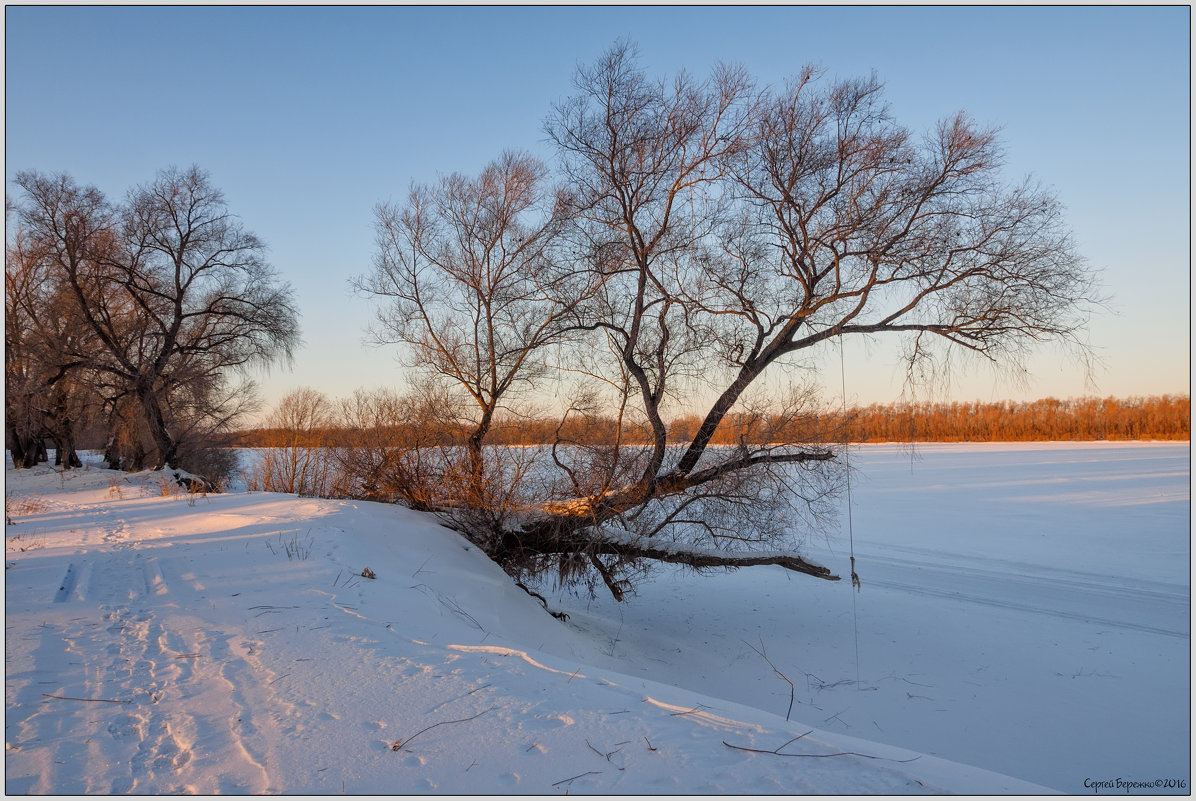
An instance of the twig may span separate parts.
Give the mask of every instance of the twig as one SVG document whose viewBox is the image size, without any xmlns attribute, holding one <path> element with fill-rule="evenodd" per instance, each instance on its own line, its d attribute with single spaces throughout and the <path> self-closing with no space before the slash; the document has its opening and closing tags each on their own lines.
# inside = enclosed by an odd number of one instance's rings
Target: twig
<svg viewBox="0 0 1196 801">
<path fill-rule="evenodd" d="M 431 725 L 417 732 L 404 740 L 402 739 L 396 740 L 392 746 L 392 751 L 397 751 L 408 746 L 419 735 L 439 726 L 443 725 L 466 722 L 473 720 L 493 710 L 495 707 L 490 708 L 470 717 L 462 719 L 449 721 L 442 721 Z"/>
<path fill-rule="evenodd" d="M 774 754 L 781 756 L 798 756 L 778 753 L 790 744 L 811 734 L 815 730 L 810 730 L 803 734 L 793 738 L 772 751 L 767 751 L 745 747 L 731 745 L 723 741 L 726 746 L 736 749 L 758 753 Z"/>
<path fill-rule="evenodd" d="M 428 712 L 429 715 L 434 713 L 441 708 L 456 701 L 492 686 L 492 683 L 487 683 L 465 693 L 438 704 L 430 710 Z"/>
<path fill-rule="evenodd" d="M 563 612 L 552 611 L 549 607 L 545 597 L 529 588 L 520 581 L 515 581 L 516 586 L 523 590 L 531 596 L 539 600 L 547 612 L 554 617 L 563 621 L 569 620 L 569 615 Z"/>
<path fill-rule="evenodd" d="M 832 720 L 836 720 L 844 726 L 849 726 L 838 716 L 847 711 L 846 709 L 839 712 L 841 713 L 836 713 L 829 717 L 823 720 L 825 722 L 829 722 Z"/>
<path fill-rule="evenodd" d="M 790 685 L 790 698 L 789 705 L 786 716 L 786 721 L 789 721 L 795 698 L 795 687 L 793 682 L 774 665 L 768 657 L 761 637 L 759 650 L 746 641 L 744 641 L 750 648 L 763 658 L 766 662 L 774 671 L 776 675 Z"/>
<path fill-rule="evenodd" d="M 462 608 L 460 604 L 453 597 L 445 595 L 422 583 L 411 587 L 422 592 L 428 597 L 433 599 L 452 612 L 484 633 L 488 633 L 480 623 L 471 615 Z"/>
<path fill-rule="evenodd" d="M 685 711 L 672 713 L 671 716 L 680 716 L 685 715 L 692 714 L 701 710 L 705 705 L 700 704 L 689 710 Z"/>
<path fill-rule="evenodd" d="M 607 652 L 609 656 L 613 657 L 615 648 L 615 646 L 619 640 L 624 621 L 622 610 L 620 610 L 620 624 L 619 628 L 611 642 L 609 651 Z"/>
<path fill-rule="evenodd" d="M 931 685 L 912 681 L 906 678 L 893 675 L 891 676 L 887 676 L 881 677 L 881 680 L 899 680 L 915 686 L 926 688 L 933 688 L 935 685 Z"/>
<path fill-rule="evenodd" d="M 615 754 L 622 750 L 621 746 L 625 745 L 630 741 L 625 741 L 615 744 L 617 747 L 610 752 L 604 753 L 593 746 L 587 738 L 586 743 L 589 748 L 601 756 L 609 762 L 612 762 L 611 757 Z"/>
<path fill-rule="evenodd" d="M 657 748 L 653 747 L 651 743 L 646 736 L 644 738 L 649 750 L 654 752 L 658 750 Z"/>
<path fill-rule="evenodd" d="M 86 702 L 102 702 L 122 704 L 131 704 L 132 700 L 101 699 L 103 698 L 89 698 L 67 697 L 42 693 L 44 697 L 62 700 L 68 700 Z"/>
<path fill-rule="evenodd" d="M 551 786 L 555 787 L 566 782 L 570 782 L 588 775 L 594 775 L 601 774 L 603 771 L 587 771 L 587 772 L 565 779 L 552 783 Z"/>
<path fill-rule="evenodd" d="M 844 756 L 855 756 L 863 758 L 901 763 L 908 763 L 918 760 L 920 755 L 909 759 L 900 760 L 855 752 L 838 752 L 826 754 L 799 754 L 781 753 L 781 750 L 790 744 L 812 733 L 812 730 L 788 741 L 774 750 L 757 749 L 735 745 L 722 741 L 724 745 L 730 748 L 747 752 L 797 758 L 822 758 Z"/>
<path fill-rule="evenodd" d="M 821 692 L 825 690 L 832 689 L 845 684 L 853 684 L 859 685 L 859 682 L 851 679 L 844 679 L 831 683 L 826 683 L 814 674 L 806 673 L 808 687 L 812 687 L 816 684 L 817 689 Z M 867 688 L 871 690 L 876 688 Z"/>
</svg>

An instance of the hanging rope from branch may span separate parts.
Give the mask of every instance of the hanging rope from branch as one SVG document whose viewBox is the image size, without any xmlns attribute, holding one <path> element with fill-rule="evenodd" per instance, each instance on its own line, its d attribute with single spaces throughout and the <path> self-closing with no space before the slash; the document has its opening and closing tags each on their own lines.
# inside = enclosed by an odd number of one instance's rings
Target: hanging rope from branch
<svg viewBox="0 0 1196 801">
<path fill-rule="evenodd" d="M 839 339 L 841 363 L 841 386 L 843 433 L 843 442 L 845 457 L 846 473 L 847 505 L 852 586 L 858 593 L 861 589 L 861 582 L 855 568 L 854 541 L 853 532 L 851 474 L 850 457 L 850 445 L 848 439 L 848 420 L 846 398 L 845 363 L 843 340 Z"/>
<path fill-rule="evenodd" d="M 845 457 L 850 557 L 852 586 L 855 591 L 852 595 L 853 607 L 853 630 L 856 670 L 856 689 L 860 690 L 860 669 L 857 606 L 856 596 L 861 590 L 861 582 L 856 570 L 852 513 L 851 469 L 850 462 L 850 446 L 848 435 L 846 393 L 845 363 L 843 339 L 839 338 L 841 366 L 841 385 L 843 428 L 843 440 Z"/>
</svg>

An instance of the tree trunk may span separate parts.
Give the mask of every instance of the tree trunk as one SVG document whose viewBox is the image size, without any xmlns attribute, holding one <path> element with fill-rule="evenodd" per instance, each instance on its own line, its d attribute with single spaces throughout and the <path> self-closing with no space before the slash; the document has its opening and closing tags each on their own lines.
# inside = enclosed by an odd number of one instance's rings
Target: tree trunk
<svg viewBox="0 0 1196 801">
<path fill-rule="evenodd" d="M 137 394 L 146 416 L 146 420 L 157 451 L 154 469 L 159 470 L 174 466 L 177 455 L 177 444 L 169 433 L 159 399 L 150 381 L 140 379 L 137 385 Z"/>
<path fill-rule="evenodd" d="M 31 468 L 42 462 L 48 461 L 48 455 L 43 438 L 40 434 L 34 436 L 26 447 L 25 453 L 24 466 L 27 468 Z"/>
<path fill-rule="evenodd" d="M 13 421 L 10 413 L 5 422 L 7 444 L 12 456 L 14 468 L 25 468 L 24 462 L 26 449 L 25 445 Z"/>
<path fill-rule="evenodd" d="M 12 453 L 14 467 L 18 469 L 30 469 L 49 458 L 41 435 L 22 434 L 14 424 L 6 423 L 8 430 L 7 435 Z"/>
<path fill-rule="evenodd" d="M 475 503 L 479 506 L 483 506 L 486 498 L 485 479 L 485 465 L 482 450 L 482 444 L 491 426 L 493 417 L 493 408 L 486 408 L 476 429 L 471 433 L 466 442 L 466 447 L 469 463 L 469 470 L 470 490 Z"/>
<path fill-rule="evenodd" d="M 55 466 L 61 466 L 65 469 L 82 467 L 82 463 L 75 448 L 72 427 L 68 420 L 64 425 L 64 430 L 51 435 L 56 449 Z"/>
</svg>

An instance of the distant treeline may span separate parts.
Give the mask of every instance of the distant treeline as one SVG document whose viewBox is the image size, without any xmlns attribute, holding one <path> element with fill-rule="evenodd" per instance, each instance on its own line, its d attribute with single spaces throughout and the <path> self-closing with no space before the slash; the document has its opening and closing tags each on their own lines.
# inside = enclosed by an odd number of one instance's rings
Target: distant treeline
<svg viewBox="0 0 1196 801">
<path fill-rule="evenodd" d="M 1150 397 L 1119 398 L 1043 399 L 1026 402 L 1001 401 L 989 403 L 974 402 L 925 403 L 874 405 L 849 411 L 849 437 L 853 441 L 994 442 L 1025 441 L 1167 440 L 1190 440 L 1190 396 L 1163 395 Z"/>
<path fill-rule="evenodd" d="M 1087 398 L 1064 400 L 1049 398 L 1026 402 L 902 402 L 834 410 L 792 418 L 728 415 L 714 437 L 714 445 L 784 441 L 921 442 L 1097 441 L 1102 440 L 1190 440 L 1190 396 L 1165 395 L 1137 398 Z M 486 441 L 496 445 L 537 445 L 555 442 L 613 445 L 618 429 L 614 421 L 596 418 L 560 420 L 507 418 L 495 424 Z M 230 447 L 351 446 L 363 432 L 342 428 L 298 432 L 275 428 L 258 428 L 229 434 Z M 385 427 L 386 441 L 458 444 L 467 434 L 467 427 L 442 426 L 438 431 L 429 431 L 426 419 L 418 424 L 399 421 Z M 694 415 L 674 419 L 669 426 L 669 440 L 680 443 L 689 442 L 702 421 Z M 641 444 L 651 441 L 648 429 L 639 432 L 623 429 L 624 444 Z M 296 443 L 296 434 L 305 442 Z"/>
</svg>

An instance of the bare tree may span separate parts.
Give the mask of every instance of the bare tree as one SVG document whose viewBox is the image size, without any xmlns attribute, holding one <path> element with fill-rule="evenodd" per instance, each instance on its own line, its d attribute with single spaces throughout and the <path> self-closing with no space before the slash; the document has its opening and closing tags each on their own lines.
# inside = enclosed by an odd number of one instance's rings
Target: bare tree
<svg viewBox="0 0 1196 801">
<path fill-rule="evenodd" d="M 36 331 L 46 305 L 37 290 L 41 283 L 37 260 L 30 256 L 20 231 L 6 244 L 5 265 L 5 422 L 6 442 L 16 468 L 30 468 L 39 463 L 44 456 L 44 417 L 40 410 L 41 397 L 47 390 L 47 371 L 53 371 L 53 366 L 44 364 Z"/>
<path fill-rule="evenodd" d="M 819 87 L 812 69 L 778 91 L 748 97 L 736 72 L 717 70 L 701 101 L 664 114 L 642 99 L 646 82 L 626 47 L 617 47 L 594 69 L 579 73 L 580 96 L 559 110 L 548 126 L 573 176 L 590 191 L 590 207 L 611 207 L 618 212 L 588 219 L 606 229 L 634 283 L 623 287 L 610 309 L 632 309 L 597 321 L 623 345 L 620 356 L 640 387 L 639 401 L 657 433 L 657 446 L 642 478 L 572 504 L 567 514 L 558 507 L 537 529 L 547 546 L 563 536 L 575 548 L 579 528 L 599 552 L 662 559 L 651 528 L 630 544 L 607 536 L 613 522 L 654 504 L 674 509 L 697 492 L 722 497 L 727 487 L 762 501 L 783 489 L 792 497 L 824 497 L 803 491 L 796 475 L 825 480 L 834 451 L 816 435 L 732 449 L 710 449 L 711 438 L 770 367 L 822 342 L 850 335 L 906 335 L 911 369 L 930 356 L 932 339 L 998 359 L 1018 356 L 1029 343 L 1050 337 L 1074 340 L 1092 282 L 1062 225 L 1058 201 L 1033 185 L 1003 187 L 995 135 L 956 115 L 919 142 L 891 118 L 874 78 Z M 670 464 L 663 456 L 660 409 L 670 390 L 694 387 L 693 373 L 667 358 L 666 341 L 689 337 L 704 371 L 696 382 L 714 398 L 692 438 Z M 775 564 L 828 579 L 831 573 L 798 557 L 783 527 L 765 527 L 764 535 L 714 561 L 707 555 L 719 538 L 691 524 L 690 551 L 673 545 L 664 559 L 693 564 Z M 673 149 L 693 159 L 714 141 L 701 181 L 688 181 L 684 161 L 645 161 L 641 154 L 665 152 L 669 134 L 689 129 L 697 138 Z M 667 191 L 653 207 L 643 187 L 686 187 L 686 207 L 704 216 L 673 215 Z M 663 133 L 644 135 L 644 119 L 670 119 Z M 653 251 L 651 243 L 669 243 L 672 232 L 685 246 Z M 640 309 L 658 309 L 653 325 L 644 327 Z M 735 123 L 727 133 L 716 132 L 712 121 Z M 540 545 L 524 536 L 522 548 Z"/>
<path fill-rule="evenodd" d="M 653 435 L 653 452 L 643 476 L 657 474 L 665 461 L 667 427 L 659 412 L 675 375 L 701 372 L 702 333 L 686 325 L 680 290 L 690 279 L 691 255 L 722 216 L 723 203 L 714 188 L 725 175 L 727 158 L 744 147 L 755 104 L 750 80 L 743 70 L 719 67 L 709 81 L 701 84 L 684 73 L 671 82 L 650 80 L 636 65 L 630 45 L 618 45 L 592 67 L 580 67 L 575 80 L 579 94 L 559 106 L 545 128 L 561 154 L 567 183 L 578 188 L 574 201 L 576 233 L 593 253 L 579 268 L 597 273 L 603 281 L 590 325 L 601 331 L 639 395 Z"/>
<path fill-rule="evenodd" d="M 467 505 L 479 510 L 495 497 L 496 485 L 487 479 L 482 447 L 498 412 L 545 372 L 544 349 L 560 341 L 576 320 L 576 309 L 587 293 L 586 277 L 557 260 L 555 251 L 566 203 L 547 183 L 547 167 L 528 155 L 507 152 L 472 179 L 455 173 L 432 186 L 413 186 L 405 205 L 384 204 L 376 208 L 377 253 L 373 273 L 356 281 L 357 288 L 384 301 L 374 333 L 377 341 L 405 344 L 412 364 L 418 366 L 471 407 L 465 439 L 464 491 L 474 499 Z"/>
<path fill-rule="evenodd" d="M 42 439 L 49 437 L 55 445 L 55 463 L 66 469 L 83 465 L 76 452 L 76 432 L 88 424 L 99 399 L 90 381 L 86 351 L 95 344 L 61 282 L 57 282 L 24 230 L 17 226 L 6 244 L 5 273 L 5 411 L 6 435 L 16 467 L 31 467 L 47 455 Z"/>
<path fill-rule="evenodd" d="M 572 310 L 560 370 L 583 376 L 568 415 L 615 417 L 620 423 L 613 445 L 597 448 L 560 441 L 552 456 L 560 479 L 501 532 L 475 540 L 512 573 L 555 567 L 566 578 L 593 569 L 618 598 L 628 573 L 648 560 L 701 568 L 772 564 L 828 580 L 838 576 L 800 556 L 801 518 L 821 526 L 841 473 L 832 434 L 809 424 L 817 401 L 800 388 L 786 400 L 768 391 L 775 376 L 817 345 L 852 336 L 891 336 L 904 340 L 911 378 L 959 349 L 1001 363 L 1015 362 L 1041 340 L 1078 342 L 1093 295 L 1093 278 L 1074 249 L 1055 196 L 1028 181 L 1011 186 L 1004 180 L 998 138 L 958 113 L 919 138 L 893 120 L 875 78 L 824 84 L 812 68 L 776 90 L 757 90 L 742 70 L 720 66 L 703 82 L 683 74 L 671 80 L 650 80 L 628 45 L 617 45 L 592 66 L 578 69 L 575 96 L 556 107 L 545 128 L 560 153 L 570 215 L 554 269 L 581 276 L 592 289 Z M 418 320 L 430 339 L 449 331 L 453 346 L 432 349 L 441 358 L 469 352 L 474 376 L 499 368 L 480 327 L 456 326 L 425 312 Z M 673 408 L 710 398 L 687 441 L 670 445 L 666 422 Z M 555 307 L 536 296 L 523 313 L 524 328 L 554 320 Z M 454 292 L 441 273 L 421 287 L 421 299 Z M 712 447 L 716 433 L 731 426 L 744 432 L 734 447 Z M 461 311 L 485 308 L 485 292 Z"/>
<path fill-rule="evenodd" d="M 71 293 L 76 307 L 98 344 L 92 363 L 135 398 L 153 443 L 156 468 L 178 462 L 180 429 L 169 416 L 170 405 L 187 406 L 190 414 L 206 412 L 190 401 L 224 399 L 207 409 L 209 421 L 225 415 L 230 392 L 222 391 L 230 371 L 288 356 L 297 340 L 296 315 L 289 286 L 282 284 L 264 258 L 264 245 L 229 213 L 222 194 L 205 173 L 194 167 L 187 171 L 165 170 L 151 183 L 133 190 L 123 204 L 113 208 L 96 188 L 78 186 L 68 175 L 45 176 L 35 172 L 19 172 L 16 182 L 26 193 L 17 213 L 50 267 Z"/>
</svg>

